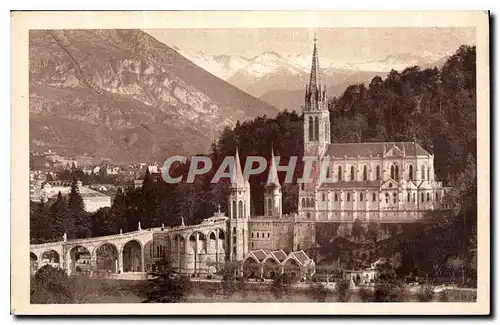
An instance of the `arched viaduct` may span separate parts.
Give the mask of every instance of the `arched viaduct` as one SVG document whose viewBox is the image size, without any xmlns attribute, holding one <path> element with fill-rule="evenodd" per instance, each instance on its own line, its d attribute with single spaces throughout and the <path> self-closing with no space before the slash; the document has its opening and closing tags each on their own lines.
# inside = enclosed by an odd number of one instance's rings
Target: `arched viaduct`
<svg viewBox="0 0 500 325">
<path fill-rule="evenodd" d="M 94 274 L 103 274 L 124 278 L 128 276 L 132 278 L 143 277 L 146 273 L 151 271 L 155 262 L 166 259 L 170 261 L 173 267 L 183 274 L 206 274 L 215 270 L 210 266 L 215 262 L 220 264 L 226 260 L 227 242 L 227 217 L 220 213 L 216 213 L 213 217 L 204 220 L 198 225 L 161 228 L 140 229 L 136 231 L 114 235 L 30 245 L 30 257 L 32 273 L 47 264 L 64 269 L 70 275 L 80 272 Z"/>
</svg>

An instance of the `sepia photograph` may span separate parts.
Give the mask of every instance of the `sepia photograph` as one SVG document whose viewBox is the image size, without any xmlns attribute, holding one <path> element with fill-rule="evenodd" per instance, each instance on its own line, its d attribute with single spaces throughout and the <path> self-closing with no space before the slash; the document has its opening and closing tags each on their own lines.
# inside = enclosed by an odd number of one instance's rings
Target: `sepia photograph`
<svg viewBox="0 0 500 325">
<path fill-rule="evenodd" d="M 397 314 L 408 312 L 427 314 L 489 314 L 489 303 L 489 75 L 488 12 L 452 12 L 440 23 L 437 13 L 407 12 L 406 23 L 391 13 L 350 13 L 334 12 L 281 14 L 287 23 L 280 26 L 273 19 L 280 13 L 159 12 L 144 24 L 116 16 L 116 24 L 99 24 L 109 13 L 58 12 L 68 26 L 50 18 L 50 12 L 12 14 L 12 43 L 17 41 L 19 76 L 13 76 L 13 131 L 17 122 L 19 137 L 12 139 L 13 174 L 20 175 L 18 185 L 12 184 L 12 247 L 13 313 L 71 313 L 110 313 L 135 313 L 206 313 L 246 313 Z M 366 14 L 363 25 L 349 23 Z M 95 26 L 89 26 L 89 15 L 96 15 Z M 205 308 L 192 311 L 192 302 Z M 161 14 L 174 18 L 161 22 Z"/>
</svg>

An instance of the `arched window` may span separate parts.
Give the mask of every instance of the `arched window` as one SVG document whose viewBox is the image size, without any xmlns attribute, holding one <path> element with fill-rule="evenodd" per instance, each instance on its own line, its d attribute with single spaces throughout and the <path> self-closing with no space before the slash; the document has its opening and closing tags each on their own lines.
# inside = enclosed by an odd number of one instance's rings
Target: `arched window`
<svg viewBox="0 0 500 325">
<path fill-rule="evenodd" d="M 252 231 L 251 235 L 251 238 L 254 238 L 254 233 Z"/>
<path fill-rule="evenodd" d="M 390 175 L 391 179 L 394 179 L 395 177 L 395 171 L 394 166 L 391 166 L 391 170 Z"/>
<path fill-rule="evenodd" d="M 326 201 L 325 193 L 322 193 L 322 201 Z"/>
<path fill-rule="evenodd" d="M 257 231 L 256 236 L 258 239 L 259 237 L 259 233 Z"/>
<path fill-rule="evenodd" d="M 424 202 L 424 193 L 421 193 L 421 202 Z"/>
<path fill-rule="evenodd" d="M 306 207 L 306 203 L 305 198 L 302 198 L 302 208 Z"/>
<path fill-rule="evenodd" d="M 309 132 L 308 137 L 309 141 L 313 141 L 314 129 L 314 125 L 313 118 L 311 117 L 309 117 Z"/>
<path fill-rule="evenodd" d="M 389 195 L 386 191 L 385 196 L 385 201 L 387 205 L 389 201 Z"/>
<path fill-rule="evenodd" d="M 363 193 L 360 193 L 360 201 L 363 201 L 364 197 L 363 198 Z"/>
<path fill-rule="evenodd" d="M 268 231 L 267 235 L 268 239 L 270 237 L 270 233 Z"/>
<path fill-rule="evenodd" d="M 416 195 L 414 192 L 412 198 L 413 203 L 417 202 L 416 201 Z"/>
<path fill-rule="evenodd" d="M 353 181 L 355 180 L 354 167 L 355 166 L 351 166 L 350 171 L 350 180 Z"/>
<path fill-rule="evenodd" d="M 399 180 L 399 168 L 397 164 L 395 167 L 395 179 L 398 180 Z"/>
<path fill-rule="evenodd" d="M 428 168 L 427 171 L 427 180 L 431 181 L 430 180 L 430 168 Z"/>
<path fill-rule="evenodd" d="M 304 183 L 301 183 L 300 185 L 302 192 L 304 189 Z"/>
<path fill-rule="evenodd" d="M 326 174 L 326 178 L 330 178 L 330 166 L 327 166 Z"/>
<path fill-rule="evenodd" d="M 410 193 L 407 193 L 407 202 L 410 202 Z"/>
<path fill-rule="evenodd" d="M 367 181 L 367 168 L 366 164 L 363 168 L 363 180 L 366 181 Z"/>
<path fill-rule="evenodd" d="M 334 200 L 337 201 L 338 201 L 338 194 L 336 193 L 334 193 Z"/>
<path fill-rule="evenodd" d="M 315 117 L 315 126 L 314 124 L 315 132 L 315 141 L 319 141 L 319 122 L 318 117 Z"/>
<path fill-rule="evenodd" d="M 347 201 L 350 201 L 350 193 L 347 193 Z"/>
<path fill-rule="evenodd" d="M 268 207 L 267 215 L 270 216 L 273 214 L 272 211 L 273 209 L 272 202 L 271 198 L 268 198 L 267 201 L 267 209 Z"/>
<path fill-rule="evenodd" d="M 411 165 L 409 165 L 409 173 L 408 178 L 409 180 L 413 180 L 413 166 Z"/>
<path fill-rule="evenodd" d="M 424 180 L 425 180 L 425 167 L 423 164 L 421 167 L 421 179 Z"/>
<path fill-rule="evenodd" d="M 426 196 L 427 196 L 427 201 L 430 201 L 430 195 L 428 192 Z"/>
<path fill-rule="evenodd" d="M 395 191 L 393 194 L 393 203 L 396 203 L 397 201 L 397 194 Z"/>
<path fill-rule="evenodd" d="M 243 203 L 240 199 L 238 206 L 238 218 L 242 218 L 243 214 Z"/>
<path fill-rule="evenodd" d="M 377 165 L 376 168 L 376 180 L 380 180 L 380 166 Z"/>
<path fill-rule="evenodd" d="M 338 168 L 338 180 L 341 181 L 343 180 L 342 173 L 342 168 L 340 165 Z"/>
<path fill-rule="evenodd" d="M 236 218 L 236 214 L 237 210 L 236 206 L 236 202 L 237 201 L 233 200 L 232 205 L 232 217 L 233 219 Z"/>
<path fill-rule="evenodd" d="M 372 196 L 372 201 L 375 202 L 376 200 L 376 193 L 373 193 Z"/>
<path fill-rule="evenodd" d="M 438 201 L 439 197 L 437 191 L 435 194 L 436 201 Z"/>
</svg>

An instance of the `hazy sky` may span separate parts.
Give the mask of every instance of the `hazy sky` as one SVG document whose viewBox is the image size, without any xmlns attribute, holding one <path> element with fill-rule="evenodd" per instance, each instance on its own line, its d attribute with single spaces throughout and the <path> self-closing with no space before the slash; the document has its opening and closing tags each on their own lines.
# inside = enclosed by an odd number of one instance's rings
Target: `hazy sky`
<svg viewBox="0 0 500 325">
<path fill-rule="evenodd" d="M 316 31 L 320 56 L 329 56 L 333 59 L 353 61 L 382 58 L 392 54 L 408 53 L 421 54 L 425 51 L 439 54 L 453 52 L 462 44 L 475 45 L 475 28 L 340 28 L 318 29 L 192 29 L 145 30 L 150 34 L 165 44 L 183 49 L 202 51 L 207 54 L 237 54 L 250 57 L 258 55 L 265 51 L 274 51 L 283 55 L 294 54 L 310 54 L 312 47 L 312 41 Z"/>
</svg>

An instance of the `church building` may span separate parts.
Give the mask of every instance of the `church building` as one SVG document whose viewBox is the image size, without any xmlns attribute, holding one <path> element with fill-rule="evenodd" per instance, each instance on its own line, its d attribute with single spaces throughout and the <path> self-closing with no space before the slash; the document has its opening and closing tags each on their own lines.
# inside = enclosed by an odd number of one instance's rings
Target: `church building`
<svg viewBox="0 0 500 325">
<path fill-rule="evenodd" d="M 262 251 L 267 254 L 281 250 L 296 252 L 316 246 L 316 229 L 329 223 L 338 223 L 337 234 L 331 235 L 349 236 L 354 222 L 359 219 L 365 226 L 370 222 L 381 224 L 402 224 L 421 219 L 426 211 L 443 208 L 443 198 L 447 189 L 440 182 L 435 180 L 434 169 L 434 156 L 415 142 L 376 142 L 354 143 L 331 143 L 330 118 L 327 101 L 326 86 L 321 84 L 319 62 L 316 40 L 314 44 L 309 84 L 306 86 L 303 124 L 304 140 L 304 156 L 312 156 L 317 158 L 313 163 L 311 176 L 314 182 L 299 183 L 298 212 L 287 216 L 282 213 L 282 193 L 272 150 L 268 181 L 265 186 L 264 201 L 264 216 L 250 216 L 250 184 L 243 178 L 238 151 L 236 151 L 236 175 L 229 200 L 229 259 L 235 261 L 244 260 L 257 251 Z"/>
</svg>

